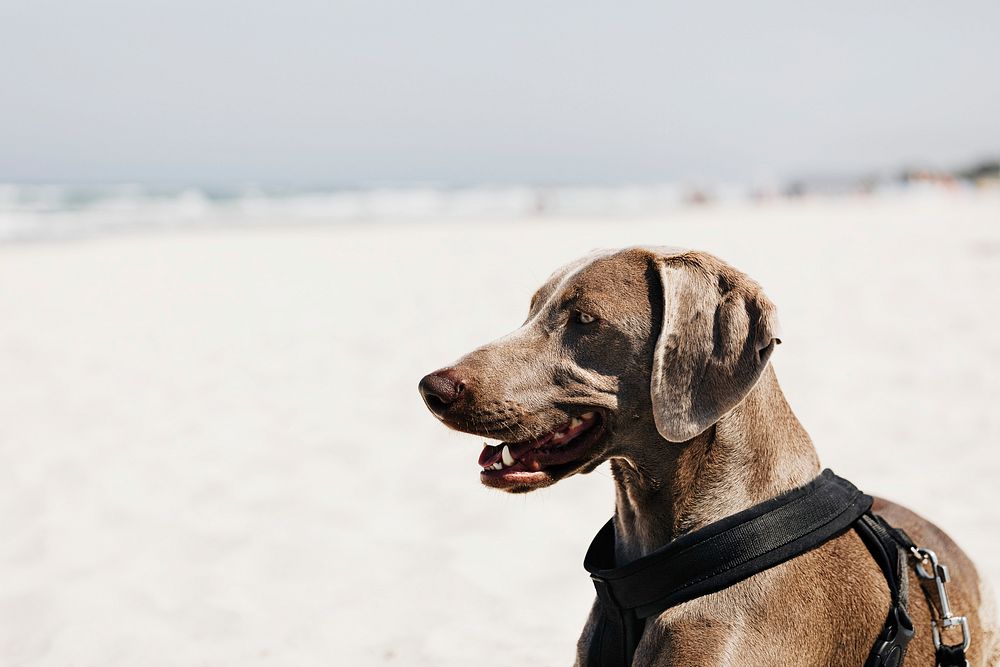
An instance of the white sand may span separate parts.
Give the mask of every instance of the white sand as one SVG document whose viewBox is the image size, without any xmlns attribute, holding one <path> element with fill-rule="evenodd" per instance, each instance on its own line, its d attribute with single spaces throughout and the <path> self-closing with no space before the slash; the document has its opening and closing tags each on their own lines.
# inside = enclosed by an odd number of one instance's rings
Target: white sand
<svg viewBox="0 0 1000 667">
<path fill-rule="evenodd" d="M 0 245 L 0 664 L 53 666 L 448 665 L 568 665 L 593 592 L 580 564 L 591 535 L 611 513 L 611 483 L 605 470 L 523 498 L 486 491 L 478 484 L 479 439 L 447 432 L 426 413 L 415 390 L 419 376 L 521 323 L 531 291 L 558 265 L 594 247 L 660 242 L 710 249 L 759 279 L 780 308 L 785 335 L 774 361 L 792 405 L 813 436 L 824 462 L 868 490 L 902 501 L 945 526 L 993 579 L 1000 580 L 1000 378 L 1000 197 L 923 195 L 900 198 L 691 209 L 655 220 L 537 220 L 323 227 L 120 236 L 69 243 Z"/>
</svg>

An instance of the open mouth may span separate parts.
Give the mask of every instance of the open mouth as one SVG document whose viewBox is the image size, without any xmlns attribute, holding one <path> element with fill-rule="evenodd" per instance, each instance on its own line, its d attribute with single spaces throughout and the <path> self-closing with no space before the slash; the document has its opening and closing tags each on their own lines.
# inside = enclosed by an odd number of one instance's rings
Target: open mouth
<svg viewBox="0 0 1000 667">
<path fill-rule="evenodd" d="M 483 468 L 480 481 L 489 486 L 511 490 L 524 490 L 549 485 L 568 472 L 586 455 L 603 431 L 600 414 L 592 410 L 572 419 L 560 427 L 534 440 L 516 443 L 485 444 L 478 463 Z"/>
</svg>

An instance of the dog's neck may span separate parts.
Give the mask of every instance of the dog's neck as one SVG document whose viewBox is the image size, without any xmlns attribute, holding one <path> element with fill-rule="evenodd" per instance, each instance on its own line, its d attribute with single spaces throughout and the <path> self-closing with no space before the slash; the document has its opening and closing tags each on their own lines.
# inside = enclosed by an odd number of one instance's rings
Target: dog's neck
<svg viewBox="0 0 1000 667">
<path fill-rule="evenodd" d="M 663 453 L 650 460 L 612 459 L 612 469 L 616 485 L 616 556 L 619 566 L 648 554 L 681 534 L 701 527 L 806 483 L 819 473 L 819 461 L 810 438 L 789 407 L 769 364 L 754 388 L 741 403 L 706 432 L 686 443 L 675 444 L 660 440 L 656 447 L 645 447 L 640 449 Z"/>
</svg>

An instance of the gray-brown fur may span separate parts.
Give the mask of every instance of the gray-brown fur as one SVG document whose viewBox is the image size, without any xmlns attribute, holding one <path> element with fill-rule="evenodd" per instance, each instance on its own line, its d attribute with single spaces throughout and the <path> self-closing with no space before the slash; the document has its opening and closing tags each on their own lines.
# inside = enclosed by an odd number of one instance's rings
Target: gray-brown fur
<svg viewBox="0 0 1000 667">
<path fill-rule="evenodd" d="M 552 430 L 583 409 L 598 409 L 605 418 L 605 434 L 579 463 L 538 485 L 503 487 L 513 493 L 532 490 L 610 460 L 616 489 L 616 522 L 619 565 L 641 557 L 676 537 L 807 482 L 821 470 L 810 438 L 787 404 L 768 359 L 779 341 L 774 307 L 757 284 L 740 272 L 709 254 L 661 248 L 633 248 L 595 253 L 557 271 L 532 299 L 529 317 L 520 329 L 467 355 L 430 379 L 455 389 L 446 410 L 435 411 L 447 426 L 487 437 L 519 442 Z M 648 622 L 633 664 L 681 667 L 711 665 L 861 665 L 884 621 L 890 603 L 883 576 L 856 534 L 850 532 L 817 549 L 720 592 L 675 607 Z M 969 663 L 977 667 L 1000 664 L 1000 654 L 994 653 L 995 623 L 972 562 L 940 529 L 900 506 L 877 499 L 875 509 L 949 564 L 954 579 L 949 586 L 953 610 L 968 615 L 973 637 Z M 908 653 L 907 666 L 934 666 L 928 607 L 912 574 L 910 606 L 917 633 Z M 585 656 L 596 609 L 581 634 L 577 656 Z M 596 324 L 583 326 L 573 320 L 578 310 L 597 317 Z"/>
</svg>

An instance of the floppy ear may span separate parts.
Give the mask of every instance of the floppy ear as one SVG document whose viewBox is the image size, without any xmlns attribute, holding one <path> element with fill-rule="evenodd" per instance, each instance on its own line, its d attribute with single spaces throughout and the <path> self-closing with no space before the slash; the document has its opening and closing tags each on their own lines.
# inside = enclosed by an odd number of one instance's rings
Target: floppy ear
<svg viewBox="0 0 1000 667">
<path fill-rule="evenodd" d="M 657 430 L 669 442 L 684 442 L 702 433 L 744 399 L 759 378 L 779 340 L 774 307 L 757 284 L 742 274 L 712 258 L 703 261 L 698 255 L 655 258 L 663 293 L 663 316 L 661 330 L 654 352 L 651 382 L 652 405 Z"/>
</svg>

